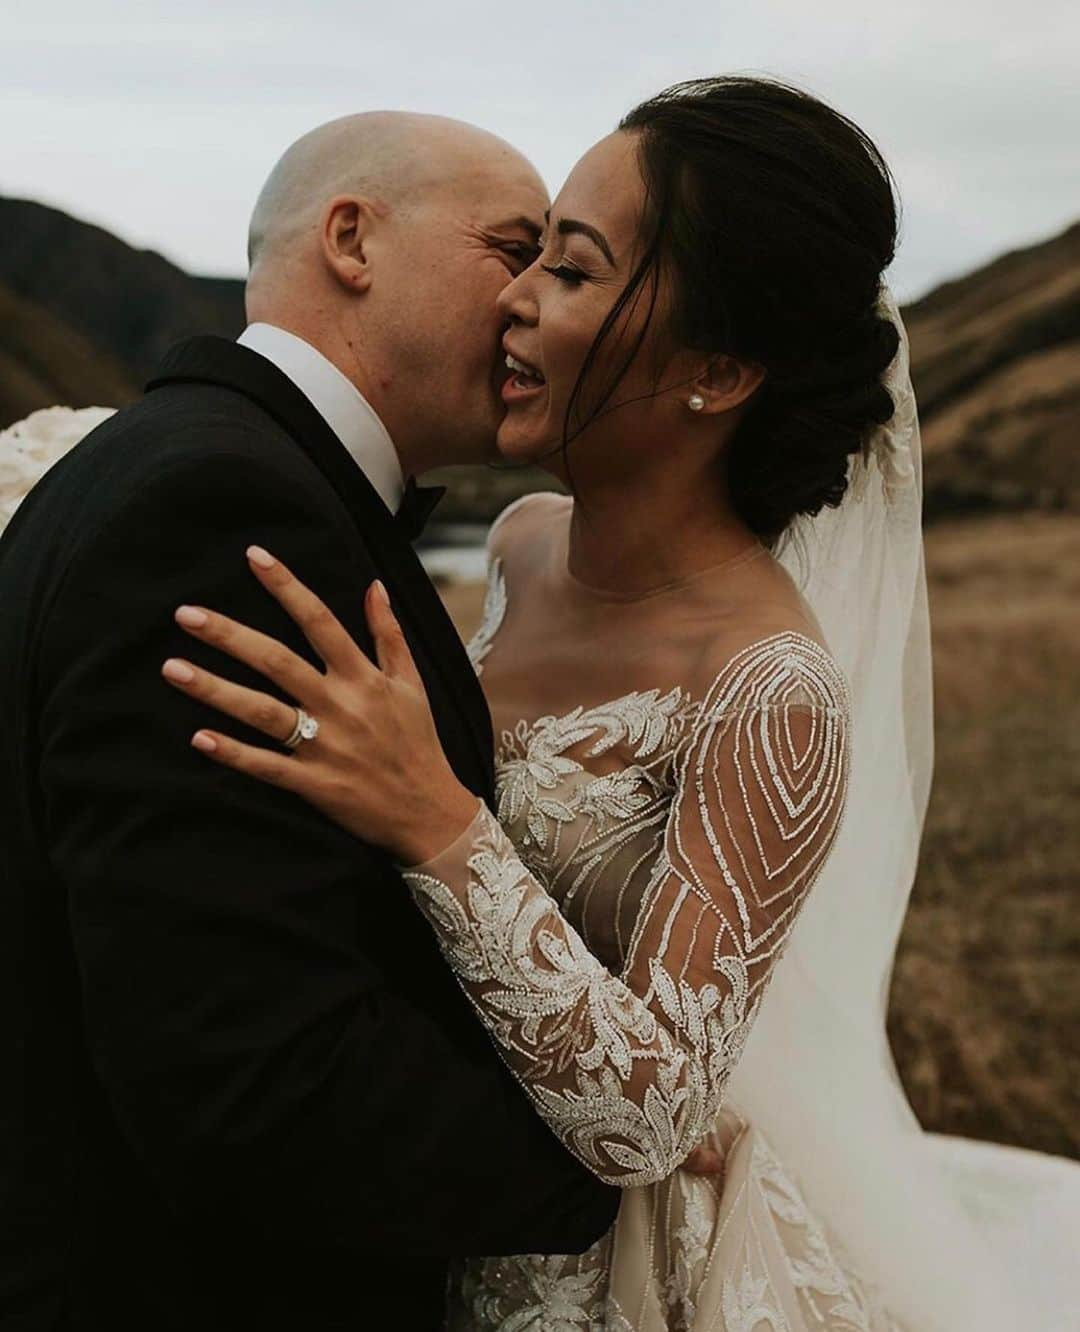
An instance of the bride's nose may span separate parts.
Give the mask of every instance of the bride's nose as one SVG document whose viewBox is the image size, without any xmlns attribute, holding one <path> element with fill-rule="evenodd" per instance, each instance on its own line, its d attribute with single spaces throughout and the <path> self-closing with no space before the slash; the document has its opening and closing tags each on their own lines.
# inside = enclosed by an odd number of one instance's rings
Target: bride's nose
<svg viewBox="0 0 1080 1332">
<path fill-rule="evenodd" d="M 533 290 L 532 269 L 528 268 L 516 276 L 498 295 L 496 304 L 499 317 L 508 324 L 519 324 L 534 325 L 537 321 L 537 307 Z"/>
</svg>

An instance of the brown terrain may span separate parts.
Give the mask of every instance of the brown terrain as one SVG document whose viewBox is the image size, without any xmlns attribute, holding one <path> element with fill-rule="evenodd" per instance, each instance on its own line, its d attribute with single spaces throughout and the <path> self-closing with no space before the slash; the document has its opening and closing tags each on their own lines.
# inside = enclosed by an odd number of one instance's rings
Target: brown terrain
<svg viewBox="0 0 1080 1332">
<path fill-rule="evenodd" d="M 892 986 L 889 1032 L 909 1096 L 925 1126 L 1080 1157 L 1080 896 L 1077 890 L 1080 847 L 1080 523 L 1074 515 L 1027 513 L 937 524 L 926 533 L 936 682 L 936 771 L 916 883 L 901 942 Z"/>
<path fill-rule="evenodd" d="M 912 344 L 912 367 L 924 424 L 928 516 L 934 519 L 963 509 L 1080 508 L 1080 485 L 1075 464 L 1077 423 L 1080 418 L 1080 227 L 1079 223 L 1048 242 L 1004 256 L 968 277 L 943 285 L 904 312 Z"/>
<path fill-rule="evenodd" d="M 933 292 L 905 310 L 924 432 L 928 562 L 936 673 L 937 766 L 921 861 L 893 978 L 889 1031 L 905 1085 L 922 1122 L 930 1128 L 1080 1157 L 1080 818 L 1080 490 L 1075 439 L 1080 418 L 1080 224 L 1043 243 L 1008 255 Z M 37 204 L 0 199 L 0 426 L 52 402 L 118 404 L 130 399 L 169 342 L 195 331 L 235 336 L 243 320 L 241 283 L 192 278 L 154 254 L 132 250 L 107 233 Z M 541 475 L 480 469 L 454 473 L 442 515 L 456 521 L 486 522 L 512 497 L 545 482 Z M 460 584 L 444 589 L 447 602 L 466 636 L 478 619 L 481 589 Z"/>
</svg>

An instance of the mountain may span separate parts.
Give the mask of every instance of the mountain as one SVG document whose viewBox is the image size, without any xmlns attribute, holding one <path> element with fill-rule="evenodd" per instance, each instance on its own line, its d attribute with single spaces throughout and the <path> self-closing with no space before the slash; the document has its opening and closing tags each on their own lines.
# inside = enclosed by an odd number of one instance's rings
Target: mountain
<svg viewBox="0 0 1080 1332">
<path fill-rule="evenodd" d="M 137 395 L 138 382 L 128 368 L 60 318 L 34 302 L 20 297 L 0 282 L 0 424 L 10 423 L 45 405 L 61 403 L 77 407 L 119 404 Z"/>
<path fill-rule="evenodd" d="M 243 284 L 239 280 L 194 278 L 152 251 L 136 250 L 106 231 L 34 202 L 0 198 L 0 285 L 6 290 L 4 315 L 15 301 L 20 312 L 17 329 L 5 317 L 0 325 L 0 426 L 24 414 L 27 408 L 89 398 L 104 405 L 118 405 L 135 395 L 169 346 L 184 337 L 204 331 L 234 338 L 243 328 Z"/>
<path fill-rule="evenodd" d="M 944 284 L 904 311 L 912 348 L 912 370 L 923 426 L 927 513 L 930 518 L 970 509 L 1080 508 L 1080 487 L 1076 466 L 1076 439 L 1080 415 L 1080 222 L 1043 243 L 1005 255 L 962 279 Z"/>
<path fill-rule="evenodd" d="M 1005 255 L 958 280 L 947 282 L 904 310 L 912 347 L 912 368 L 923 424 L 927 516 L 931 519 L 972 510 L 1079 508 L 1074 438 L 1080 413 L 1080 222 L 1052 239 Z M 0 427 L 40 406 L 57 402 L 119 404 L 132 398 L 170 344 L 195 332 L 234 337 L 244 325 L 242 281 L 192 277 L 154 252 L 137 250 L 101 229 L 35 202 L 0 198 Z M 487 520 L 512 498 L 549 481 L 540 473 L 471 468 L 450 471 L 451 494 L 439 515 L 450 520 Z"/>
</svg>

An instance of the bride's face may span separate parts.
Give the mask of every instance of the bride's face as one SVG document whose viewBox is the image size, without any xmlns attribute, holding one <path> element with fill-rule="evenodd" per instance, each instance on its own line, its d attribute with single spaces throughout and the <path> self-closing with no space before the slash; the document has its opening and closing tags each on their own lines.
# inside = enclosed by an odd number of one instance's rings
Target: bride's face
<svg viewBox="0 0 1080 1332">
<path fill-rule="evenodd" d="M 507 412 L 497 437 L 500 454 L 517 462 L 536 462 L 562 476 L 561 446 L 568 405 L 590 346 L 640 260 L 645 189 L 636 157 L 636 136 L 618 131 L 595 145 L 574 168 L 552 206 L 545 229 L 542 255 L 502 291 L 497 308 L 509 325 L 503 346 L 526 370 L 513 375 L 502 388 Z M 580 465 L 600 464 L 610 476 L 612 468 L 635 466 L 635 448 L 670 427 L 688 390 L 678 382 L 675 360 L 664 336 L 670 300 L 662 282 L 643 345 L 602 414 L 575 439 L 580 409 L 589 415 L 596 393 L 607 385 L 639 335 L 650 304 L 649 280 L 603 343 L 571 422 L 571 466 L 576 480 Z"/>
</svg>

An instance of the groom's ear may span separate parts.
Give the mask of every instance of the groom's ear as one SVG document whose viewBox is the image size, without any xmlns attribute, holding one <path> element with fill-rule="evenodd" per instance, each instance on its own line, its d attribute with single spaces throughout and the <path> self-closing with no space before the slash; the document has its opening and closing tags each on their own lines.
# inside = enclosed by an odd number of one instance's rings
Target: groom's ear
<svg viewBox="0 0 1080 1332">
<path fill-rule="evenodd" d="M 328 202 L 322 214 L 321 242 L 324 261 L 337 280 L 353 292 L 364 292 L 371 286 L 372 268 L 368 243 L 382 210 L 376 202 L 357 196 L 337 196 Z"/>
</svg>

